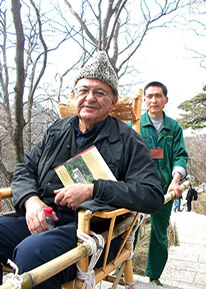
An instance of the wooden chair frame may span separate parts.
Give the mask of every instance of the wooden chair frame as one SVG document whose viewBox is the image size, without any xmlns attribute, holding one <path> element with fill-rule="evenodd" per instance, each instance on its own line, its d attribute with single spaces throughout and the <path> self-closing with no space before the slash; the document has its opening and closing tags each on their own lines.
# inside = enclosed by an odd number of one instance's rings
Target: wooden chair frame
<svg viewBox="0 0 206 289">
<path fill-rule="evenodd" d="M 132 261 L 133 243 L 129 238 L 135 225 L 140 215 L 129 210 L 125 209 L 116 209 L 118 210 L 106 211 L 98 211 L 93 213 L 89 211 L 80 210 L 78 214 L 78 230 L 89 235 L 90 229 L 90 222 L 93 217 L 96 217 L 106 219 L 110 219 L 110 223 L 108 231 L 102 234 L 106 247 L 104 259 L 102 267 L 95 270 L 95 280 L 96 284 L 103 280 L 114 283 L 112 288 L 116 288 L 118 283 L 122 285 L 125 284 L 133 286 L 133 276 Z M 91 252 L 91 248 L 89 244 L 83 244 L 80 240 L 78 247 L 59 257 L 35 269 L 21 275 L 23 288 L 31 288 L 51 277 L 71 265 L 77 262 L 83 272 L 87 272 L 89 261 L 89 256 Z M 124 233 L 124 238 L 121 246 L 115 258 L 111 262 L 107 263 L 107 260 L 110 246 L 112 239 Z M 11 188 L 7 188 L 5 189 L 0 189 L 0 201 L 12 197 Z M 121 268 L 124 274 L 124 280 L 122 277 L 121 272 L 115 277 L 109 274 L 115 270 L 120 264 L 122 264 Z M 77 279 L 75 281 L 75 288 L 81 288 L 85 280 Z M 62 288 L 65 289 L 73 288 L 73 281 L 63 284 Z M 115 224 L 116 218 L 121 215 L 125 216 L 124 221 L 116 225 Z M 6 283 L 0 286 L 1 289 L 6 288 L 8 289 L 14 286 L 10 283 Z"/>
<path fill-rule="evenodd" d="M 81 210 L 78 214 L 78 229 L 82 232 L 89 233 L 90 229 L 90 222 L 93 217 L 96 217 L 106 219 L 110 219 L 110 224 L 108 232 L 104 232 L 102 235 L 106 244 L 106 251 L 102 268 L 95 269 L 95 280 L 96 284 L 103 280 L 108 281 L 113 283 L 112 289 L 116 288 L 117 284 L 126 285 L 129 287 L 134 288 L 133 279 L 132 257 L 133 243 L 128 238 L 136 223 L 139 213 L 135 213 L 125 209 L 116 209 L 118 210 L 106 211 L 100 211 L 93 213 L 89 211 Z M 79 243 L 78 247 L 47 263 L 41 266 L 21 275 L 22 281 L 22 288 L 29 289 L 48 279 L 71 265 L 77 262 L 83 272 L 86 272 L 88 267 L 88 257 L 91 253 L 91 248 L 89 244 L 83 244 Z M 125 232 L 123 243 L 116 256 L 109 264 L 107 261 L 109 247 L 112 239 Z M 76 279 L 75 286 L 73 286 L 73 280 L 62 285 L 62 289 L 78 289 L 82 287 L 84 281 L 80 279 Z M 11 188 L 7 188 L 5 189 L 0 189 L 0 202 L 5 199 L 12 197 Z M 167 203 L 175 197 L 175 192 L 166 193 L 164 203 Z M 117 217 L 121 215 L 125 215 L 125 220 L 119 224 L 115 225 L 116 216 Z M 0 286 L 0 289 L 13 289 L 13 284 L 9 282 Z M 191 182 L 192 181 L 188 180 L 181 184 L 182 191 L 188 188 Z M 121 268 L 116 277 L 108 275 L 117 268 L 121 264 L 122 264 Z M 124 280 L 122 277 L 122 271 L 124 274 Z"/>
</svg>

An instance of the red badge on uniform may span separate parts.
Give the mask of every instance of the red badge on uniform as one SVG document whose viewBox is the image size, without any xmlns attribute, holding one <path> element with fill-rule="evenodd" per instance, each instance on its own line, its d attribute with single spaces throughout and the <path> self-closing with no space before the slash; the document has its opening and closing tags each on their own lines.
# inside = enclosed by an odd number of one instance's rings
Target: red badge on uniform
<svg viewBox="0 0 206 289">
<path fill-rule="evenodd" d="M 164 156 L 163 149 L 157 148 L 153 148 L 151 149 L 150 150 L 150 154 L 153 160 L 154 159 L 163 159 Z"/>
</svg>

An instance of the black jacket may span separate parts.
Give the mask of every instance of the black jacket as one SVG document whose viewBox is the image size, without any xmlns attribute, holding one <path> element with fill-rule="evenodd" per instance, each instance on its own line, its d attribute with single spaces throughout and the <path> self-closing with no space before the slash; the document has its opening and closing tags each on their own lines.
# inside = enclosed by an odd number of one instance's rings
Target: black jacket
<svg viewBox="0 0 206 289">
<path fill-rule="evenodd" d="M 25 214 L 24 202 L 30 195 L 39 195 L 43 201 L 45 201 L 44 193 L 40 196 L 39 189 L 47 172 L 51 167 L 65 141 L 70 142 L 67 159 L 84 150 L 93 144 L 97 147 L 103 157 L 118 181 L 98 180 L 94 181 L 94 189 L 93 200 L 85 203 L 82 205 L 92 209 L 96 206 L 96 209 L 103 208 L 116 208 L 123 207 L 135 211 L 147 213 L 155 213 L 160 209 L 164 202 L 164 198 L 158 176 L 152 160 L 146 147 L 140 136 L 131 128 L 126 124 L 117 119 L 110 116 L 108 117 L 104 126 L 93 143 L 87 143 L 87 145 L 82 145 L 77 149 L 73 140 L 74 130 L 71 123 L 75 116 L 69 118 L 57 120 L 47 131 L 42 140 L 33 148 L 31 152 L 25 155 L 23 163 L 18 163 L 13 177 L 12 188 L 14 205 L 18 213 Z"/>
<path fill-rule="evenodd" d="M 197 192 L 194 188 L 190 187 L 187 193 L 186 200 L 190 202 L 194 199 L 196 201 L 198 198 Z"/>
</svg>

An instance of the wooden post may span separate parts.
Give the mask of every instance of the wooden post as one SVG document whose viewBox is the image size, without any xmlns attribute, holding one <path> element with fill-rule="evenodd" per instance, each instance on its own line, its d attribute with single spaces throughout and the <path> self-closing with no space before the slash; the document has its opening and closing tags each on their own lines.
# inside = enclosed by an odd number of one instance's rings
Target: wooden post
<svg viewBox="0 0 206 289">
<path fill-rule="evenodd" d="M 136 121 L 133 121 L 133 122 L 132 126 L 135 131 L 139 133 L 140 133 L 140 127 L 141 115 L 142 99 L 142 89 L 139 89 L 138 93 L 134 100 L 134 112 L 136 116 Z"/>
</svg>

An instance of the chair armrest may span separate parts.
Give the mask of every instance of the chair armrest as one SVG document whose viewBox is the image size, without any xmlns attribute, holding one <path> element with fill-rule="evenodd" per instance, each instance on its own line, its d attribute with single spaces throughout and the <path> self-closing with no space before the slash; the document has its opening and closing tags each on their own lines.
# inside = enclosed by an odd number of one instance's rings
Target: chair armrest
<svg viewBox="0 0 206 289">
<path fill-rule="evenodd" d="M 1 202 L 3 199 L 7 199 L 12 198 L 12 191 L 10 187 L 6 188 L 1 188 L 0 191 L 0 214 L 2 211 L 2 207 Z"/>
<path fill-rule="evenodd" d="M 12 196 L 12 191 L 10 187 L 6 188 L 1 188 L 0 191 L 0 199 L 5 199 L 13 197 Z"/>
<path fill-rule="evenodd" d="M 104 233 L 102 234 L 106 245 L 106 249 L 105 254 L 103 265 L 103 270 L 105 270 L 106 265 L 110 246 L 112 239 L 125 232 L 127 232 L 124 239 L 121 249 L 122 249 L 127 240 L 128 237 L 131 232 L 133 227 L 136 222 L 138 217 L 138 213 L 133 212 L 127 209 L 122 208 L 120 209 L 111 210 L 105 211 L 97 211 L 93 213 L 91 211 L 87 210 L 80 210 L 78 213 L 78 229 L 82 232 L 89 234 L 90 230 L 90 222 L 92 218 L 92 217 L 96 217 L 106 219 L 110 219 L 110 223 L 109 228 L 105 235 Z M 122 232 L 119 228 L 115 233 L 115 225 L 116 217 L 120 216 L 121 215 L 127 215 L 132 216 L 132 219 L 131 219 L 129 224 L 124 228 L 122 227 L 123 231 Z M 79 266 L 82 266 L 83 268 L 82 264 Z"/>
</svg>

